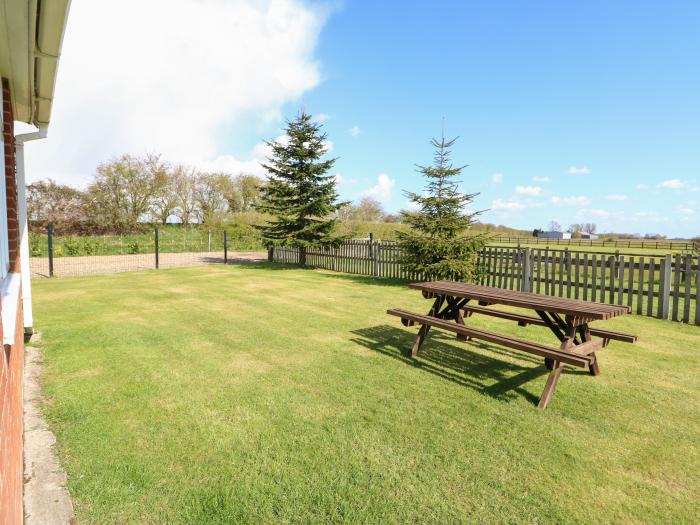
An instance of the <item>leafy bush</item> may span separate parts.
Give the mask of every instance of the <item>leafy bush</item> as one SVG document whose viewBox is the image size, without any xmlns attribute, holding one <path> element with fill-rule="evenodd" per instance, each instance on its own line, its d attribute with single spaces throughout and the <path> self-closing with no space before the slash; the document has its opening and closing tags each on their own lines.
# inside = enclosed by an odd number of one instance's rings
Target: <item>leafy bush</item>
<svg viewBox="0 0 700 525">
<path fill-rule="evenodd" d="M 81 246 L 79 241 L 72 237 L 66 237 L 63 242 L 63 246 L 68 256 L 75 256 L 80 255 L 81 250 Z"/>
<path fill-rule="evenodd" d="M 41 242 L 41 238 L 31 235 L 30 235 L 29 239 L 30 257 L 41 257 L 42 255 Z"/>
</svg>

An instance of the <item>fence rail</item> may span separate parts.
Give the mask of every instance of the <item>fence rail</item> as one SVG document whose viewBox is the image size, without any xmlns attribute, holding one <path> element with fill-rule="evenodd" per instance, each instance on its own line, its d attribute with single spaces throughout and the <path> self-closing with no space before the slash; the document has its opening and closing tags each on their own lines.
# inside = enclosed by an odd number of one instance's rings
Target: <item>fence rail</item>
<svg viewBox="0 0 700 525">
<path fill-rule="evenodd" d="M 646 255 L 598 253 L 546 248 L 523 248 L 488 246 L 479 254 L 479 266 L 482 270 L 481 285 L 533 292 L 547 295 L 629 306 L 635 314 L 700 325 L 700 258 L 689 254 Z M 402 266 L 400 249 L 396 243 L 364 240 L 351 240 L 337 247 L 320 247 L 307 250 L 307 265 L 348 273 L 409 280 L 421 280 L 422 276 L 408 272 Z M 298 249 L 289 247 L 277 247 L 269 251 L 269 260 L 282 263 L 299 263 Z"/>
<path fill-rule="evenodd" d="M 690 240 L 654 240 L 632 239 L 616 239 L 612 240 L 596 239 L 564 239 L 529 237 L 519 236 L 513 237 L 507 236 L 495 235 L 490 237 L 490 242 L 506 244 L 526 245 L 561 246 L 596 247 L 605 248 L 644 249 L 665 250 L 691 252 L 695 249 L 695 243 Z"/>
</svg>

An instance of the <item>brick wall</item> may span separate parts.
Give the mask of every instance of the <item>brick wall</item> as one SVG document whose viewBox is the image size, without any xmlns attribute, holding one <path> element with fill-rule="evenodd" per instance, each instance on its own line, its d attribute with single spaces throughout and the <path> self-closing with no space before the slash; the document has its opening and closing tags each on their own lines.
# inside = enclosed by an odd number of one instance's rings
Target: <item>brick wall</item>
<svg viewBox="0 0 700 525">
<path fill-rule="evenodd" d="M 2 79 L 3 121 L 3 134 L 5 165 L 5 177 L 7 201 L 7 211 L 10 272 L 20 272 L 19 259 L 19 229 L 17 203 L 16 168 L 14 137 L 14 121 L 12 111 L 8 79 Z"/>
<path fill-rule="evenodd" d="M 23 461 L 22 449 L 23 439 L 23 374 L 24 352 L 21 292 L 18 297 L 15 345 L 3 345 L 0 354 L 0 525 L 20 525 L 23 520 L 22 489 L 23 479 Z M 4 145 L 5 165 L 5 178 L 7 190 L 7 203 L 0 203 L 0 206 L 7 204 L 8 216 L 8 234 L 10 242 L 10 271 L 20 271 L 19 258 L 18 228 L 13 119 L 9 88 L 6 79 L 2 79 L 3 121 L 2 137 Z M 10 306 L 0 304 L 0 309 Z M 2 326 L 0 326 L 0 338 L 2 338 Z"/>
</svg>

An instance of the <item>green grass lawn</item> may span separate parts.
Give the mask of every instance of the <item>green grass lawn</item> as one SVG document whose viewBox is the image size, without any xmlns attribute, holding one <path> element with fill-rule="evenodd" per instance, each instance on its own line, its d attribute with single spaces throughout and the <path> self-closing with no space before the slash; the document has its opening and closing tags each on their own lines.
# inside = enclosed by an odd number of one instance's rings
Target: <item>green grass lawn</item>
<svg viewBox="0 0 700 525">
<path fill-rule="evenodd" d="M 630 316 L 605 323 L 606 327 L 639 334 L 638 345 L 614 343 L 600 353 L 602 375 L 594 377 L 574 368 L 565 373 L 549 408 L 540 412 L 534 405 L 543 388 L 546 370 L 538 358 L 489 344 L 457 342 L 453 336 L 433 331 L 417 359 L 404 357 L 417 331 L 384 314 L 388 306 L 427 312 L 430 303 L 401 284 L 323 271 L 305 271 L 277 266 L 217 266 L 43 281 L 34 283 L 35 325 L 43 333 L 45 412 L 57 439 L 79 523 L 451 523 L 696 523 L 700 514 L 700 327 Z M 551 343 L 553 338 L 543 327 L 520 328 L 510 321 L 473 317 L 468 323 Z"/>
</svg>

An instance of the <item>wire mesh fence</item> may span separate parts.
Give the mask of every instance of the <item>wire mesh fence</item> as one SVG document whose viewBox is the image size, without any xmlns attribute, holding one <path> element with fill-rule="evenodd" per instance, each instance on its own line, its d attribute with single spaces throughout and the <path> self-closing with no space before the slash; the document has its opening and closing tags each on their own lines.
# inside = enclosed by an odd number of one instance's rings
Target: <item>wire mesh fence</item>
<svg viewBox="0 0 700 525">
<path fill-rule="evenodd" d="M 57 235 L 50 225 L 45 232 L 35 232 L 30 237 L 30 267 L 32 276 L 37 278 L 79 276 L 163 268 L 171 268 L 214 263 L 224 263 L 230 260 L 256 260 L 265 256 L 260 246 L 246 238 L 227 231 L 201 230 L 181 228 L 155 228 L 151 231 L 138 234 L 89 236 Z"/>
</svg>

